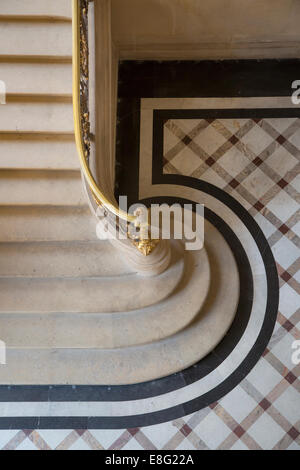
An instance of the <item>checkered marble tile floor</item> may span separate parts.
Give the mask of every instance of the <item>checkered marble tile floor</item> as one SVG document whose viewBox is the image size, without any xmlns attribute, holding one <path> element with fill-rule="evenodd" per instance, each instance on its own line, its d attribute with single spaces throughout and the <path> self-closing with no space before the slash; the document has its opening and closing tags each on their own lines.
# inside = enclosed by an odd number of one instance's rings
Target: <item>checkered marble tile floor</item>
<svg viewBox="0 0 300 470">
<path fill-rule="evenodd" d="M 204 180 L 227 191 L 246 208 L 258 223 L 268 240 L 276 260 L 280 282 L 280 303 L 275 331 L 266 351 L 249 375 L 231 392 L 219 401 L 191 415 L 170 422 L 142 428 L 113 430 L 12 430 L 0 431 L 0 449 L 119 449 L 128 450 L 157 449 L 198 450 L 217 449 L 265 449 L 300 450 L 300 366 L 292 363 L 293 345 L 300 340 L 299 277 L 299 193 L 300 118 L 271 118 L 267 119 L 174 119 L 166 121 L 164 131 L 164 174 L 181 174 Z"/>
</svg>

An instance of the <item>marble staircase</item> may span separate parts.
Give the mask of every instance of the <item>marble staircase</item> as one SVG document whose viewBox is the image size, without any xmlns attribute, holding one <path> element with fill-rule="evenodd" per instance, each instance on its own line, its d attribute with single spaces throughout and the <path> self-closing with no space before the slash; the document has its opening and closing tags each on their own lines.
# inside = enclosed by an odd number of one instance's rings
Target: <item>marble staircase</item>
<svg viewBox="0 0 300 470">
<path fill-rule="evenodd" d="M 211 350 L 231 324 L 237 302 L 236 295 L 230 297 L 226 316 L 220 307 L 224 299 L 222 289 L 209 322 L 199 329 L 192 326 L 208 296 L 214 295 L 210 289 L 211 270 L 209 258 L 210 246 L 194 254 L 185 254 L 180 242 L 172 242 L 172 262 L 167 271 L 151 278 L 144 278 L 128 265 L 109 241 L 99 241 L 96 235 L 96 220 L 90 209 L 83 187 L 74 139 L 72 111 L 71 4 L 69 0 L 11 0 L 0 4 L 0 79 L 6 83 L 6 104 L 0 106 L 0 336 L 7 346 L 7 366 L 0 369 L 0 383 L 5 384 L 113 384 L 134 383 L 167 375 L 190 365 Z M 210 243 L 219 243 L 218 260 L 233 270 L 232 280 L 238 294 L 238 277 L 232 253 L 213 227 L 208 226 Z M 199 345 L 199 334 L 206 335 L 218 317 L 222 318 L 219 328 Z"/>
</svg>

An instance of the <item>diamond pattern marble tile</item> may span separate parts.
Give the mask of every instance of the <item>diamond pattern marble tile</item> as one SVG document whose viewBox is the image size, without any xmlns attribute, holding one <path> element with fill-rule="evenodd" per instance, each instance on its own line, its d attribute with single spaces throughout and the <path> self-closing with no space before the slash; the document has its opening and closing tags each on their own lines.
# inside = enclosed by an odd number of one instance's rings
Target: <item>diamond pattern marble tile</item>
<svg viewBox="0 0 300 470">
<path fill-rule="evenodd" d="M 255 440 L 260 442 L 260 447 L 263 449 L 272 449 L 282 438 L 285 433 L 283 429 L 266 413 L 263 413 L 259 418 L 250 428 L 247 433 Z"/>
</svg>

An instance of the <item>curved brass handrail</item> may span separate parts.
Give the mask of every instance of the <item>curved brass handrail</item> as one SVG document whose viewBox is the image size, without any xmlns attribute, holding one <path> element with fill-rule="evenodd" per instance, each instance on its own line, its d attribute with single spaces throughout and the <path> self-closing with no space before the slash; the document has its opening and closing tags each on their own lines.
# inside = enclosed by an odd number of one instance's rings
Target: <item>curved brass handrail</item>
<svg viewBox="0 0 300 470">
<path fill-rule="evenodd" d="M 155 249 L 160 241 L 150 239 L 150 229 L 148 221 L 141 223 L 138 216 L 129 214 L 118 207 L 108 200 L 97 184 L 89 168 L 90 144 L 90 129 L 88 99 L 88 83 L 89 79 L 88 72 L 88 4 L 89 0 L 72 0 L 72 23 L 73 45 L 73 103 L 74 125 L 75 139 L 78 152 L 81 169 L 97 205 L 106 210 L 106 214 L 108 221 L 112 214 L 118 218 L 117 224 L 119 232 L 122 232 L 143 255 L 147 256 Z M 140 230 L 138 234 L 132 232 L 133 225 Z"/>
<path fill-rule="evenodd" d="M 116 216 L 125 221 L 129 222 L 133 222 L 136 220 L 136 216 L 128 214 L 127 212 L 123 211 L 109 201 L 99 188 L 89 168 L 87 159 L 82 131 L 83 127 L 88 123 L 86 119 L 84 123 L 81 108 L 81 95 L 80 91 L 81 69 L 81 35 L 80 31 L 81 27 L 81 5 L 79 0 L 72 0 L 72 29 L 73 51 L 73 107 L 74 125 L 75 139 L 81 167 L 82 172 L 97 203 L 101 205 Z"/>
</svg>

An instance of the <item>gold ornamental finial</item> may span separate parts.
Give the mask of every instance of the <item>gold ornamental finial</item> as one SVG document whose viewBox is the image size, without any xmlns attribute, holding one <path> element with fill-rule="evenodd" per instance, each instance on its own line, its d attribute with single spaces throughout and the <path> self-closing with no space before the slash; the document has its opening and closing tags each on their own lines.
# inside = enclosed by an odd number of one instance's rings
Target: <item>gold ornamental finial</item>
<svg viewBox="0 0 300 470">
<path fill-rule="evenodd" d="M 151 215 L 150 210 L 148 210 L 144 207 L 140 207 L 135 210 L 134 214 L 137 218 L 134 223 L 135 227 L 139 229 L 139 235 L 133 238 L 133 244 L 145 257 L 151 254 L 159 243 L 160 240 L 151 238 L 151 223 L 148 222 L 151 220 Z"/>
<path fill-rule="evenodd" d="M 147 239 L 143 240 L 141 240 L 133 242 L 134 246 L 145 256 L 147 256 L 151 254 L 159 243 L 159 240 Z"/>
</svg>

